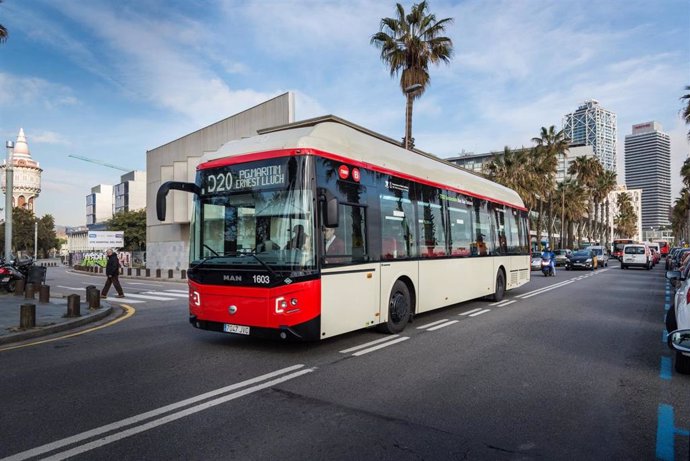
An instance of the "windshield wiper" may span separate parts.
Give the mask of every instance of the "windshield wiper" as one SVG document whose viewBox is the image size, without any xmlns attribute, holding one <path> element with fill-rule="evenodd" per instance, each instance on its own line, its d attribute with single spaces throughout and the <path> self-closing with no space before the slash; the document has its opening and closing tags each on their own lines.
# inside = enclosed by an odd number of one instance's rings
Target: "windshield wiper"
<svg viewBox="0 0 690 461">
<path fill-rule="evenodd" d="M 210 260 L 227 256 L 237 256 L 236 252 L 231 252 L 225 253 L 221 255 L 206 244 L 203 244 L 203 247 L 207 249 L 213 253 L 213 255 L 205 256 L 201 261 L 190 268 L 193 270 L 197 268 Z"/>
<path fill-rule="evenodd" d="M 267 264 L 260 258 L 257 255 L 254 251 L 248 253 L 244 253 L 240 256 L 244 256 L 247 255 L 251 256 L 259 262 L 270 274 L 276 278 L 278 278 L 278 275 L 272 270 L 268 264 Z"/>
</svg>

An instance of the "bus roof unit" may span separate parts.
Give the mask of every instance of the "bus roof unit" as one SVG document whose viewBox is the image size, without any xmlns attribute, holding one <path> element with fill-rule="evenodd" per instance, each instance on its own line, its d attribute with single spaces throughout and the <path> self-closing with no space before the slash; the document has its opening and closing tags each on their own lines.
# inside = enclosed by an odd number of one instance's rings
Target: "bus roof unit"
<svg viewBox="0 0 690 461">
<path fill-rule="evenodd" d="M 220 147 L 218 151 L 205 154 L 201 160 L 200 166 L 209 161 L 255 153 L 297 149 L 311 149 L 325 153 L 343 157 L 344 162 L 357 162 L 363 167 L 394 174 L 404 174 L 426 183 L 443 186 L 474 196 L 478 196 L 524 209 L 524 203 L 516 192 L 508 188 L 483 178 L 444 160 L 419 150 L 407 151 L 394 140 L 352 123 L 334 116 L 325 116 L 277 127 L 261 130 L 257 136 L 231 141 Z"/>
</svg>

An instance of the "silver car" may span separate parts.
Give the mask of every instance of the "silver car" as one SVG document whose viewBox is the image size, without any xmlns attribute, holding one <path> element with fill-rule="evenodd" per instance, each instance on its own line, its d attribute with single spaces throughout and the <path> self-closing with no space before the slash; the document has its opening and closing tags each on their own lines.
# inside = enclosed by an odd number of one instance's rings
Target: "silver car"
<svg viewBox="0 0 690 461">
<path fill-rule="evenodd" d="M 541 257 L 541 253 L 537 252 L 532 252 L 531 257 L 531 270 L 541 270 L 541 262 L 542 258 Z"/>
<path fill-rule="evenodd" d="M 606 250 L 605 246 L 590 246 L 585 249 L 592 250 L 596 254 L 598 262 L 598 267 L 608 267 L 608 261 L 609 257 Z"/>
<path fill-rule="evenodd" d="M 573 252 L 569 249 L 558 249 L 554 251 L 555 257 L 555 265 L 558 266 L 565 266 L 566 262 L 568 258 L 572 253 Z"/>
</svg>

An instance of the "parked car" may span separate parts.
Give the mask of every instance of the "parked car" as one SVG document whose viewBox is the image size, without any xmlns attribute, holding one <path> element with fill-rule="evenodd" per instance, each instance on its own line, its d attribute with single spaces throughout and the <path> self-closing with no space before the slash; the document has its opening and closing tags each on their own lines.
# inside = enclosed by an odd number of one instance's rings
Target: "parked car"
<svg viewBox="0 0 690 461">
<path fill-rule="evenodd" d="M 590 246 L 585 249 L 592 250 L 596 254 L 597 258 L 598 266 L 603 267 L 608 267 L 608 259 L 609 259 L 606 248 L 603 246 Z"/>
<path fill-rule="evenodd" d="M 666 278 L 672 282 L 676 290 L 673 304 L 667 312 L 665 321 L 668 334 L 667 339 L 669 347 L 676 351 L 675 358 L 675 368 L 677 372 L 685 374 L 690 374 L 690 298 L 690 277 L 690 265 L 688 265 L 683 272 L 677 271 L 667 271 Z"/>
<path fill-rule="evenodd" d="M 594 270 L 598 268 L 598 263 L 597 256 L 592 250 L 586 249 L 581 250 L 577 250 L 572 253 L 568 259 L 565 266 L 566 270 L 577 269 L 581 269 Z"/>
<path fill-rule="evenodd" d="M 537 252 L 532 252 L 531 257 L 531 270 L 541 270 L 541 253 Z"/>
<path fill-rule="evenodd" d="M 554 251 L 555 257 L 555 265 L 558 266 L 565 266 L 566 263 L 568 258 L 572 253 L 572 250 L 568 249 L 558 249 Z"/>
<path fill-rule="evenodd" d="M 621 269 L 626 269 L 630 267 L 641 267 L 649 270 L 652 266 L 651 255 L 649 247 L 644 244 L 628 244 L 624 246 L 621 262 Z"/>
<path fill-rule="evenodd" d="M 659 263 L 661 259 L 661 255 L 659 251 L 657 251 L 654 247 L 650 247 L 650 251 L 652 258 L 652 266 L 654 266 L 658 263 Z"/>
</svg>

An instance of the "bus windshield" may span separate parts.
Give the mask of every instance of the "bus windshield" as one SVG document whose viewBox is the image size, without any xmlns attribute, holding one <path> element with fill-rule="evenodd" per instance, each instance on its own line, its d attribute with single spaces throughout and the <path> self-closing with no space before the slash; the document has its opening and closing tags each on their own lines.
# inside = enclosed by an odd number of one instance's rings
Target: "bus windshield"
<svg viewBox="0 0 690 461">
<path fill-rule="evenodd" d="M 190 268 L 231 268 L 240 269 L 247 266 L 257 266 L 273 273 L 304 274 L 315 269 L 315 242 L 312 234 L 314 229 L 313 194 L 302 178 L 308 177 L 303 171 L 305 157 L 293 157 L 227 166 L 216 169 L 200 170 L 198 179 L 202 192 L 196 199 L 195 213 L 192 222 L 192 236 L 190 248 Z"/>
</svg>

